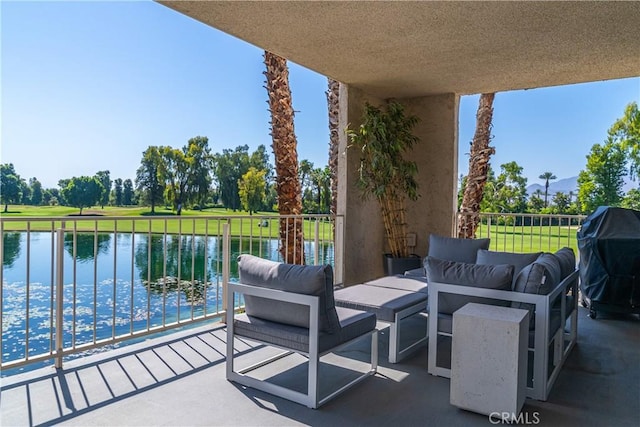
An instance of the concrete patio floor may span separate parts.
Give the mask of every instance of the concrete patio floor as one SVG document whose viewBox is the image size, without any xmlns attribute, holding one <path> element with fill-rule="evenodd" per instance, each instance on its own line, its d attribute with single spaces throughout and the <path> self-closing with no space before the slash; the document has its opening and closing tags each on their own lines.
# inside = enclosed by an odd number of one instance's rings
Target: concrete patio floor
<svg viewBox="0 0 640 427">
<path fill-rule="evenodd" d="M 252 426 L 312 425 L 317 426 L 457 426 L 494 425 L 488 417 L 458 409 L 449 403 L 449 380 L 427 374 L 427 351 L 426 347 L 400 363 L 392 365 L 387 362 L 388 336 L 385 330 L 380 339 L 380 365 L 378 373 L 320 408 L 315 410 L 257 391 L 241 387 L 225 380 L 225 330 L 222 324 L 211 324 L 68 362 L 62 371 L 47 368 L 3 378 L 0 400 L 0 425 L 5 426 L 46 425 L 106 426 L 126 425 L 137 426 L 237 425 Z M 546 402 L 527 399 L 523 411 L 523 423 L 553 426 L 640 426 L 640 320 L 636 317 L 599 314 L 596 320 L 587 318 L 587 310 L 579 308 L 579 338 Z M 335 380 L 350 367 L 362 367 L 367 355 L 367 342 L 327 359 L 321 370 L 321 378 L 327 383 Z M 244 359 L 252 359 L 274 350 L 238 341 L 237 349 Z M 292 367 L 288 375 L 278 376 L 280 381 L 304 382 L 303 366 Z"/>
</svg>

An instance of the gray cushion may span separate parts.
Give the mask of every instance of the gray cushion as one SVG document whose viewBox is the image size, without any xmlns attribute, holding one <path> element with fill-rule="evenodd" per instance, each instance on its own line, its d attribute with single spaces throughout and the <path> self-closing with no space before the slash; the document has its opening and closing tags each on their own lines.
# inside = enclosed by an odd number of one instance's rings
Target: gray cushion
<svg viewBox="0 0 640 427">
<path fill-rule="evenodd" d="M 531 253 L 523 253 L 501 252 L 492 251 L 481 249 L 477 251 L 477 259 L 476 263 L 480 265 L 514 265 L 514 278 L 512 282 L 512 289 L 515 284 L 515 281 L 519 272 L 526 266 L 536 261 L 543 252 Z"/>
<path fill-rule="evenodd" d="M 531 264 L 522 269 L 516 278 L 513 290 L 519 292 L 535 294 L 548 294 L 560 281 L 561 273 L 560 264 L 557 258 L 553 254 L 547 253 L 543 253 Z"/>
<path fill-rule="evenodd" d="M 244 314 L 240 314 L 234 317 L 234 326 L 236 335 L 287 348 L 307 353 L 309 349 L 309 329 L 269 321 Z M 337 333 L 319 332 L 319 353 L 324 352 L 373 330 L 376 324 L 376 318 L 374 314 L 343 308 L 337 308 L 337 314 L 339 321 L 340 327 Z"/>
<path fill-rule="evenodd" d="M 443 260 L 470 263 L 476 263 L 477 253 L 479 249 L 488 249 L 491 240 L 487 238 L 481 239 L 465 239 L 446 237 L 431 234 L 429 240 L 428 256 Z"/>
<path fill-rule="evenodd" d="M 561 281 L 565 278 L 575 270 L 576 266 L 576 260 L 574 250 L 568 247 L 564 247 L 554 253 L 559 262 L 560 266 L 561 274 Z"/>
<path fill-rule="evenodd" d="M 338 306 L 375 313 L 377 318 L 382 321 L 391 322 L 395 322 L 395 314 L 406 308 L 421 304 L 426 309 L 427 294 L 417 292 L 410 292 L 396 289 L 360 284 L 361 285 L 350 286 L 339 290 L 335 292 L 335 301 Z"/>
<path fill-rule="evenodd" d="M 418 277 L 427 279 L 426 278 L 426 271 L 423 265 L 422 267 L 415 269 L 405 271 L 404 276 L 411 277 Z"/>
<path fill-rule="evenodd" d="M 480 265 L 441 260 L 428 256 L 425 260 L 429 281 L 468 286 L 504 290 L 510 290 L 513 278 L 514 267 L 510 265 Z M 440 294 L 438 313 L 451 314 L 469 302 L 474 302 L 506 306 L 510 303 L 502 300 L 449 294 Z"/>
<path fill-rule="evenodd" d="M 558 258 L 552 254 L 548 253 L 542 253 L 535 262 L 525 267 L 516 277 L 513 290 L 517 292 L 546 295 L 560 282 L 561 273 L 560 264 Z M 515 308 L 527 309 L 530 313 L 530 328 L 533 329 L 535 324 L 535 305 L 527 303 L 514 302 L 510 305 Z"/>
<path fill-rule="evenodd" d="M 365 282 L 366 285 L 382 287 L 414 292 L 419 292 L 428 294 L 428 290 L 427 281 L 425 275 L 415 276 L 407 275 L 405 272 L 405 275 L 389 276 L 384 277 L 371 281 Z"/>
<path fill-rule="evenodd" d="M 333 292 L 333 273 L 330 265 L 322 265 L 316 266 L 284 264 L 249 255 L 241 255 L 238 259 L 238 268 L 241 283 L 249 285 L 281 290 L 294 293 L 319 296 L 319 327 L 321 331 L 332 333 L 339 331 L 339 323 L 335 308 Z M 262 319 L 305 328 L 309 328 L 309 307 L 307 306 L 253 296 L 245 295 L 245 308 L 247 315 Z"/>
</svg>

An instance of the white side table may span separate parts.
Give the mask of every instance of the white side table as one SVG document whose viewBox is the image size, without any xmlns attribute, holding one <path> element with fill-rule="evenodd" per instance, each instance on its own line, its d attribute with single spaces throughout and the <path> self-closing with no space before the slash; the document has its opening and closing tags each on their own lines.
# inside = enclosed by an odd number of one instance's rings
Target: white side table
<svg viewBox="0 0 640 427">
<path fill-rule="evenodd" d="M 526 391 L 527 347 L 529 324 L 529 312 L 525 310 L 482 304 L 470 303 L 453 313 L 453 328 L 450 397 L 451 404 L 464 409 L 488 415 L 496 412 L 501 413 L 519 414 L 524 403 Z"/>
</svg>

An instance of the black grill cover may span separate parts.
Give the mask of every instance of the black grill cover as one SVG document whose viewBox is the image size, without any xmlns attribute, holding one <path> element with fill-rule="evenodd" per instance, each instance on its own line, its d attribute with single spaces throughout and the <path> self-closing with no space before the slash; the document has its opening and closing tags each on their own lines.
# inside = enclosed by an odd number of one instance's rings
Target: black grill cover
<svg viewBox="0 0 640 427">
<path fill-rule="evenodd" d="M 580 286 L 582 293 L 588 300 L 605 306 L 610 305 L 631 309 L 640 306 L 640 212 L 635 210 L 601 206 L 592 214 L 587 217 L 577 234 L 580 257 Z"/>
</svg>

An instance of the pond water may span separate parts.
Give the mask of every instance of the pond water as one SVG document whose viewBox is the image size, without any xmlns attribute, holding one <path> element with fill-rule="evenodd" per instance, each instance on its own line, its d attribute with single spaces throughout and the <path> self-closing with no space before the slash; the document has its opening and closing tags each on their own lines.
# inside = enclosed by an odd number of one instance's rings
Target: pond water
<svg viewBox="0 0 640 427">
<path fill-rule="evenodd" d="M 218 237 L 150 235 L 146 234 L 78 233 L 75 238 L 71 233 L 64 237 L 64 330 L 63 339 L 65 348 L 125 334 L 218 311 L 222 309 L 222 241 Z M 3 237 L 2 294 L 2 363 L 24 358 L 28 350 L 30 357 L 50 351 L 55 323 L 53 303 L 55 296 L 55 237 L 50 233 L 6 232 Z M 251 253 L 266 259 L 279 260 L 277 239 L 246 239 L 231 238 L 231 280 L 238 280 L 237 256 L 242 253 Z M 319 263 L 333 264 L 333 246 L 328 243 L 319 245 Z M 307 262 L 314 259 L 315 245 L 310 241 L 304 245 Z"/>
</svg>

